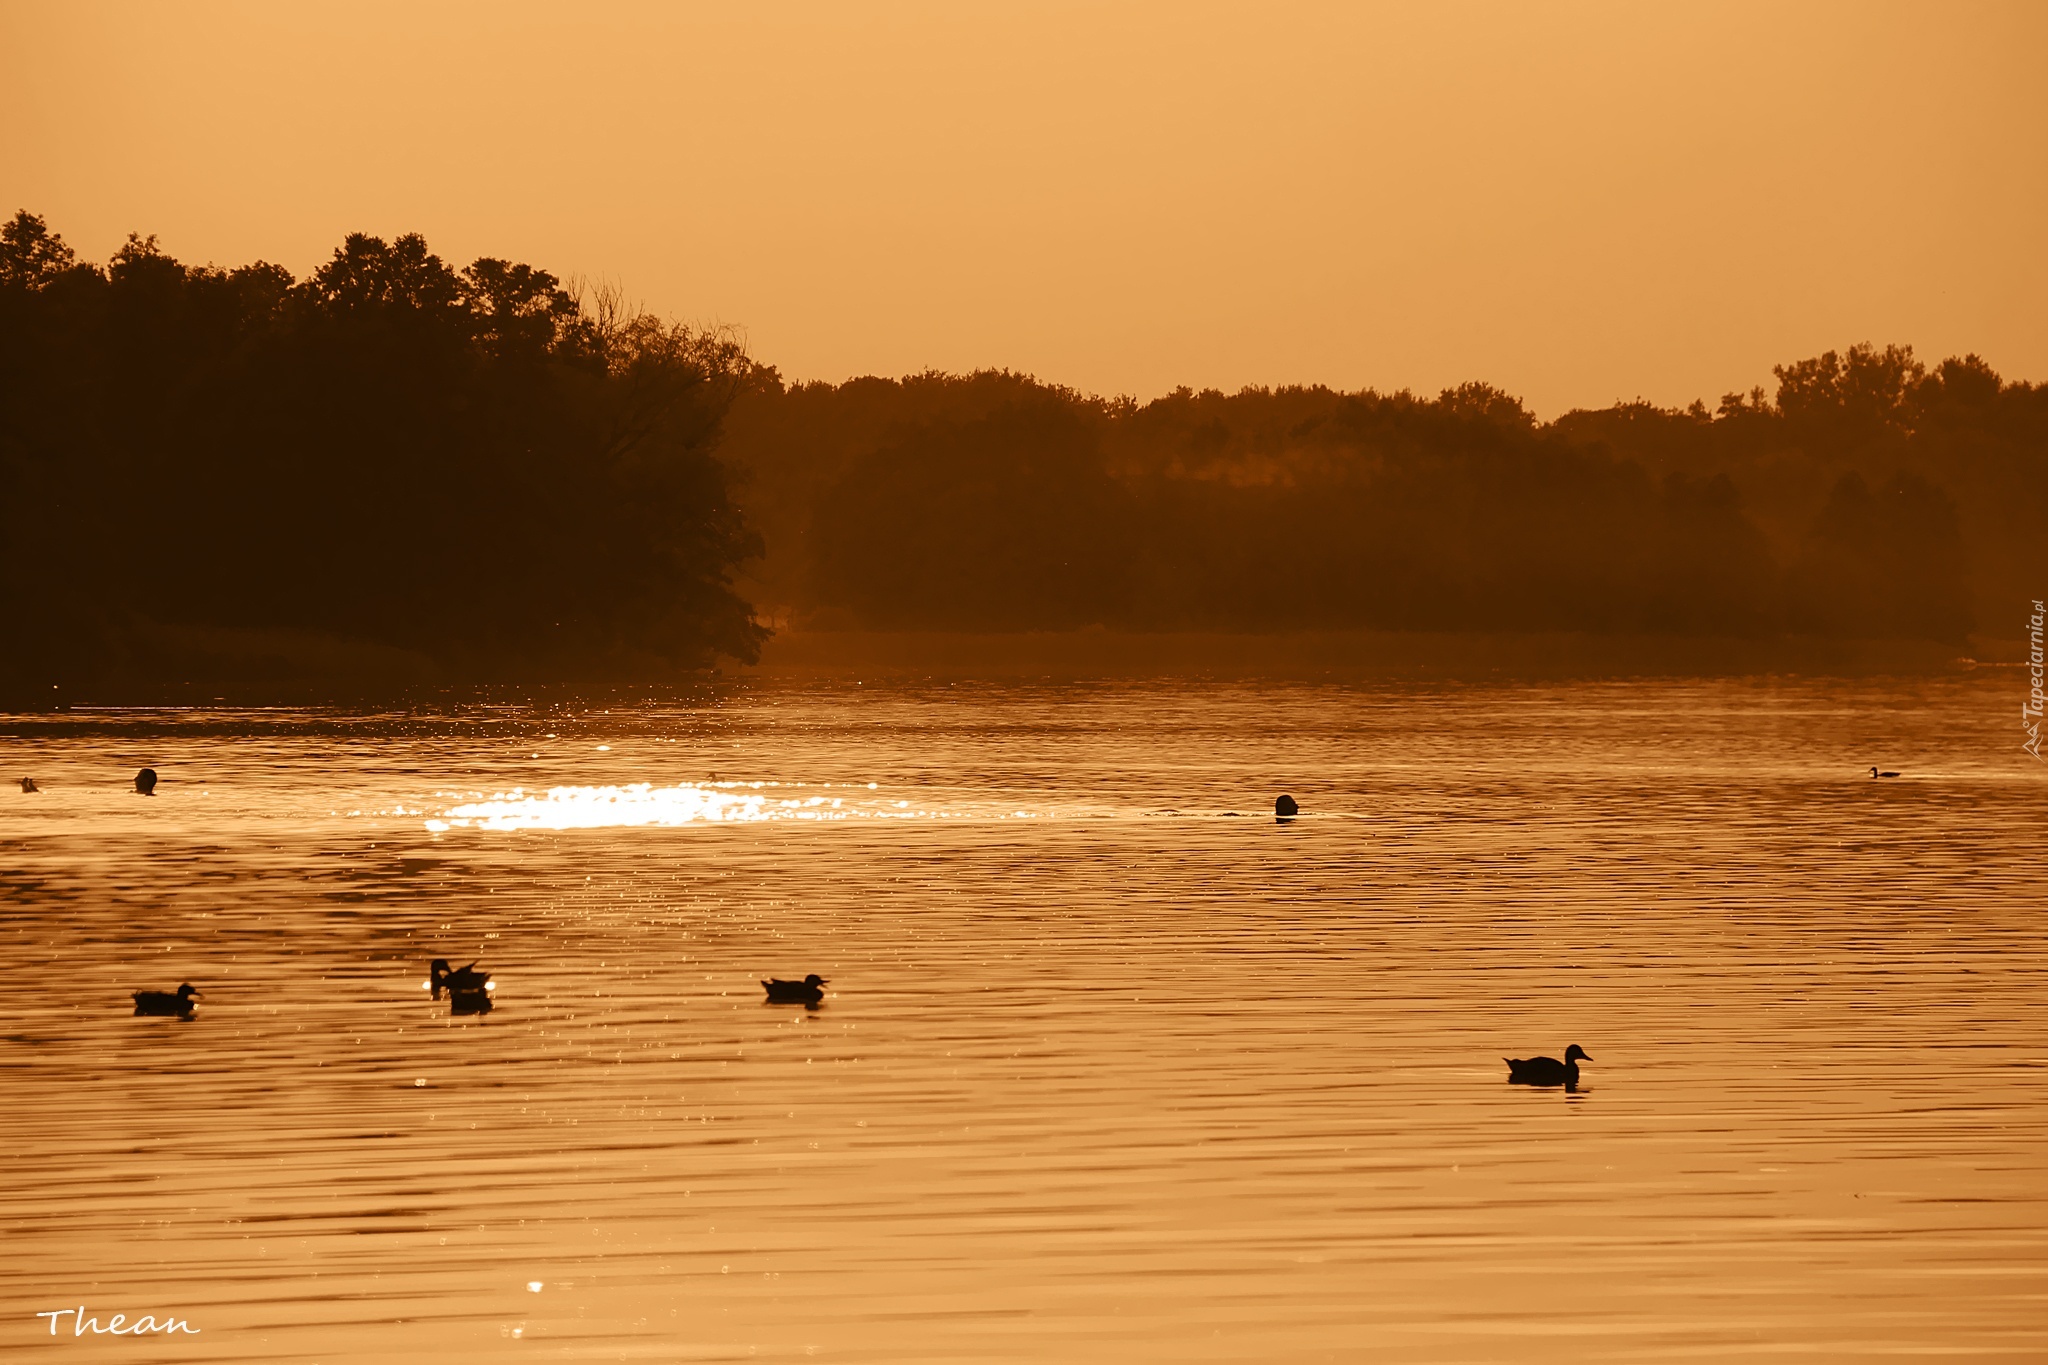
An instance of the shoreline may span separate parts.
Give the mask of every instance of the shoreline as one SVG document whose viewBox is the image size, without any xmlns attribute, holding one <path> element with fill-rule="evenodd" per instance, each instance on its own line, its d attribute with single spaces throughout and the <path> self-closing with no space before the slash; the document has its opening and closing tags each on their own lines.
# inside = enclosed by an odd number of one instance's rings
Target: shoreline
<svg viewBox="0 0 2048 1365">
<path fill-rule="evenodd" d="M 1980 668 L 2024 667 L 2026 641 L 1974 638 L 1965 646 L 1919 641 L 1784 637 L 1757 639 L 1546 633 L 1319 631 L 1263 634 L 1107 631 L 975 633 L 793 630 L 771 637 L 756 665 L 725 660 L 700 670 L 650 668 L 631 678 L 455 678 L 426 656 L 375 644 L 298 632 L 185 632 L 146 666 L 117 665 L 98 678 L 0 687 L 0 712 L 44 713 L 77 707 L 450 705 L 693 694 L 736 683 L 889 680 L 1068 682 L 1139 679 L 1488 683 L 1793 676 L 1854 678 L 1954 676 Z"/>
</svg>

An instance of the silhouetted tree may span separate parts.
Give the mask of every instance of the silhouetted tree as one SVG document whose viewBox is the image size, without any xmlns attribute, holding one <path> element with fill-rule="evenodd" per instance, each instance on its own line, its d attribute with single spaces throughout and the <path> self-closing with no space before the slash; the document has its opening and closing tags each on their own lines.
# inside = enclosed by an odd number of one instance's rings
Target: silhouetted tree
<svg viewBox="0 0 2048 1365">
<path fill-rule="evenodd" d="M 44 219 L 23 210 L 0 228 L 0 288 L 41 289 L 75 264 L 75 253 L 60 238 L 50 232 Z"/>
</svg>

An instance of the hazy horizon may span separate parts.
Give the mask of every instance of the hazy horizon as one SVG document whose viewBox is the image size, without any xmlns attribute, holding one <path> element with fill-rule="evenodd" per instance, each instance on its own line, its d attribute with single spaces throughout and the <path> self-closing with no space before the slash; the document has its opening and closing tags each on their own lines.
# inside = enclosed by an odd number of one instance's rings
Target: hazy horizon
<svg viewBox="0 0 2048 1365">
<path fill-rule="evenodd" d="M 630 4 L 566 18 L 540 5 L 354 9 L 346 26 L 321 13 L 221 4 L 164 11 L 0 6 L 0 64 L 27 122 L 0 152 L 0 184 L 95 261 L 140 230 L 188 262 L 272 259 L 304 277 L 346 232 L 422 233 L 451 259 L 504 256 L 615 284 L 659 314 L 742 327 L 754 353 L 793 381 L 1004 368 L 1102 395 L 1298 383 L 1432 393 L 1474 379 L 1501 386 L 1543 416 L 1640 397 L 1667 407 L 1769 383 L 1771 363 L 1864 341 L 1909 343 L 1925 356 L 1975 351 L 2007 376 L 2048 375 L 2048 273 L 2035 246 L 2048 228 L 2048 88 L 2026 74 L 2048 48 L 2048 11 L 2004 4 L 1927 14 L 1904 6 L 1742 6 L 1686 11 L 1611 6 L 1261 9 L 1048 6 L 1013 15 L 912 5 L 719 13 Z"/>
</svg>

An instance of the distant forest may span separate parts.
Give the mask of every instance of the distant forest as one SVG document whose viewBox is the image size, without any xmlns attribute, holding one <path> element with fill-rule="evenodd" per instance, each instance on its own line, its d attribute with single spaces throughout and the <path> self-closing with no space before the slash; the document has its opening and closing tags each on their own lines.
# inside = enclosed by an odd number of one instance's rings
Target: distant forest
<svg viewBox="0 0 2048 1365">
<path fill-rule="evenodd" d="M 946 631 L 1549 631 L 1758 638 L 1784 635 L 1964 642 L 1974 630 L 2009 636 L 2038 585 L 2048 522 L 2048 386 L 2006 382 L 1973 355 L 1923 367 L 1908 348 L 1860 346 L 1777 367 L 1777 386 L 1672 410 L 1634 402 L 1539 422 L 1513 396 L 1476 382 L 1430 397 L 1314 387 L 1176 392 L 1148 403 L 1090 396 L 1005 371 L 787 385 L 728 334 L 668 324 L 528 266 L 487 258 L 453 269 L 416 237 L 351 236 L 306 280 L 265 262 L 229 270 L 183 265 L 135 236 L 103 267 L 84 262 L 26 211 L 0 229 L 0 606 L 8 626 L 0 678 L 16 694 L 381 660 L 450 681 L 654 680 L 725 658 L 752 661 L 773 628 Z"/>
<path fill-rule="evenodd" d="M 1974 355 L 1924 368 L 1905 347 L 1858 347 L 1777 368 L 1778 386 L 1673 411 L 1635 402 L 1538 423 L 1513 396 L 1476 382 L 1431 397 L 1310 387 L 1174 393 L 1148 403 L 1090 397 L 1005 372 L 787 385 L 757 367 L 729 417 L 722 454 L 771 550 L 746 588 L 774 619 L 802 626 L 938 630 L 1274 630 L 1545 631 L 1751 637 L 1798 635 L 1963 643 L 1975 628 L 2014 636 L 2048 545 L 2048 386 L 2006 383 Z"/>
</svg>

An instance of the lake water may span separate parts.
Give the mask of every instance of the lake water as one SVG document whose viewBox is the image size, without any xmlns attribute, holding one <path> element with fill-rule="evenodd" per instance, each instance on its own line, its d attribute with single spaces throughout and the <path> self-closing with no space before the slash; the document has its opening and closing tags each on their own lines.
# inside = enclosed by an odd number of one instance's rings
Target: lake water
<svg viewBox="0 0 2048 1365">
<path fill-rule="evenodd" d="M 0 717 L 0 1135 L 0 1354 L 10 1359 L 153 1360 L 1530 1361 L 2048 1359 L 2048 959 L 2042 932 L 2046 773 L 2019 749 L 2019 674 L 1991 669 L 1942 679 L 1498 686 L 734 684 L 689 704 L 422 711 L 131 711 Z M 496 1011 L 457 1019 L 421 989 L 432 956 L 494 972 Z M 1502 1060 L 1579 1045 L 1593 1056 L 1577 1092 L 1506 1085 Z M 199 1335 L 82 1338 L 36 1313 L 80 1306 L 103 1326 L 115 1312 L 185 1319 Z M 130 1017 L 128 992 L 191 981 L 205 993 L 196 1020 Z M 822 1008 L 765 1005 L 758 977 L 827 975 Z M 125 790 L 145 763 L 164 776 L 153 799 Z M 1281 790 L 1306 813 L 1276 824 Z"/>
</svg>

